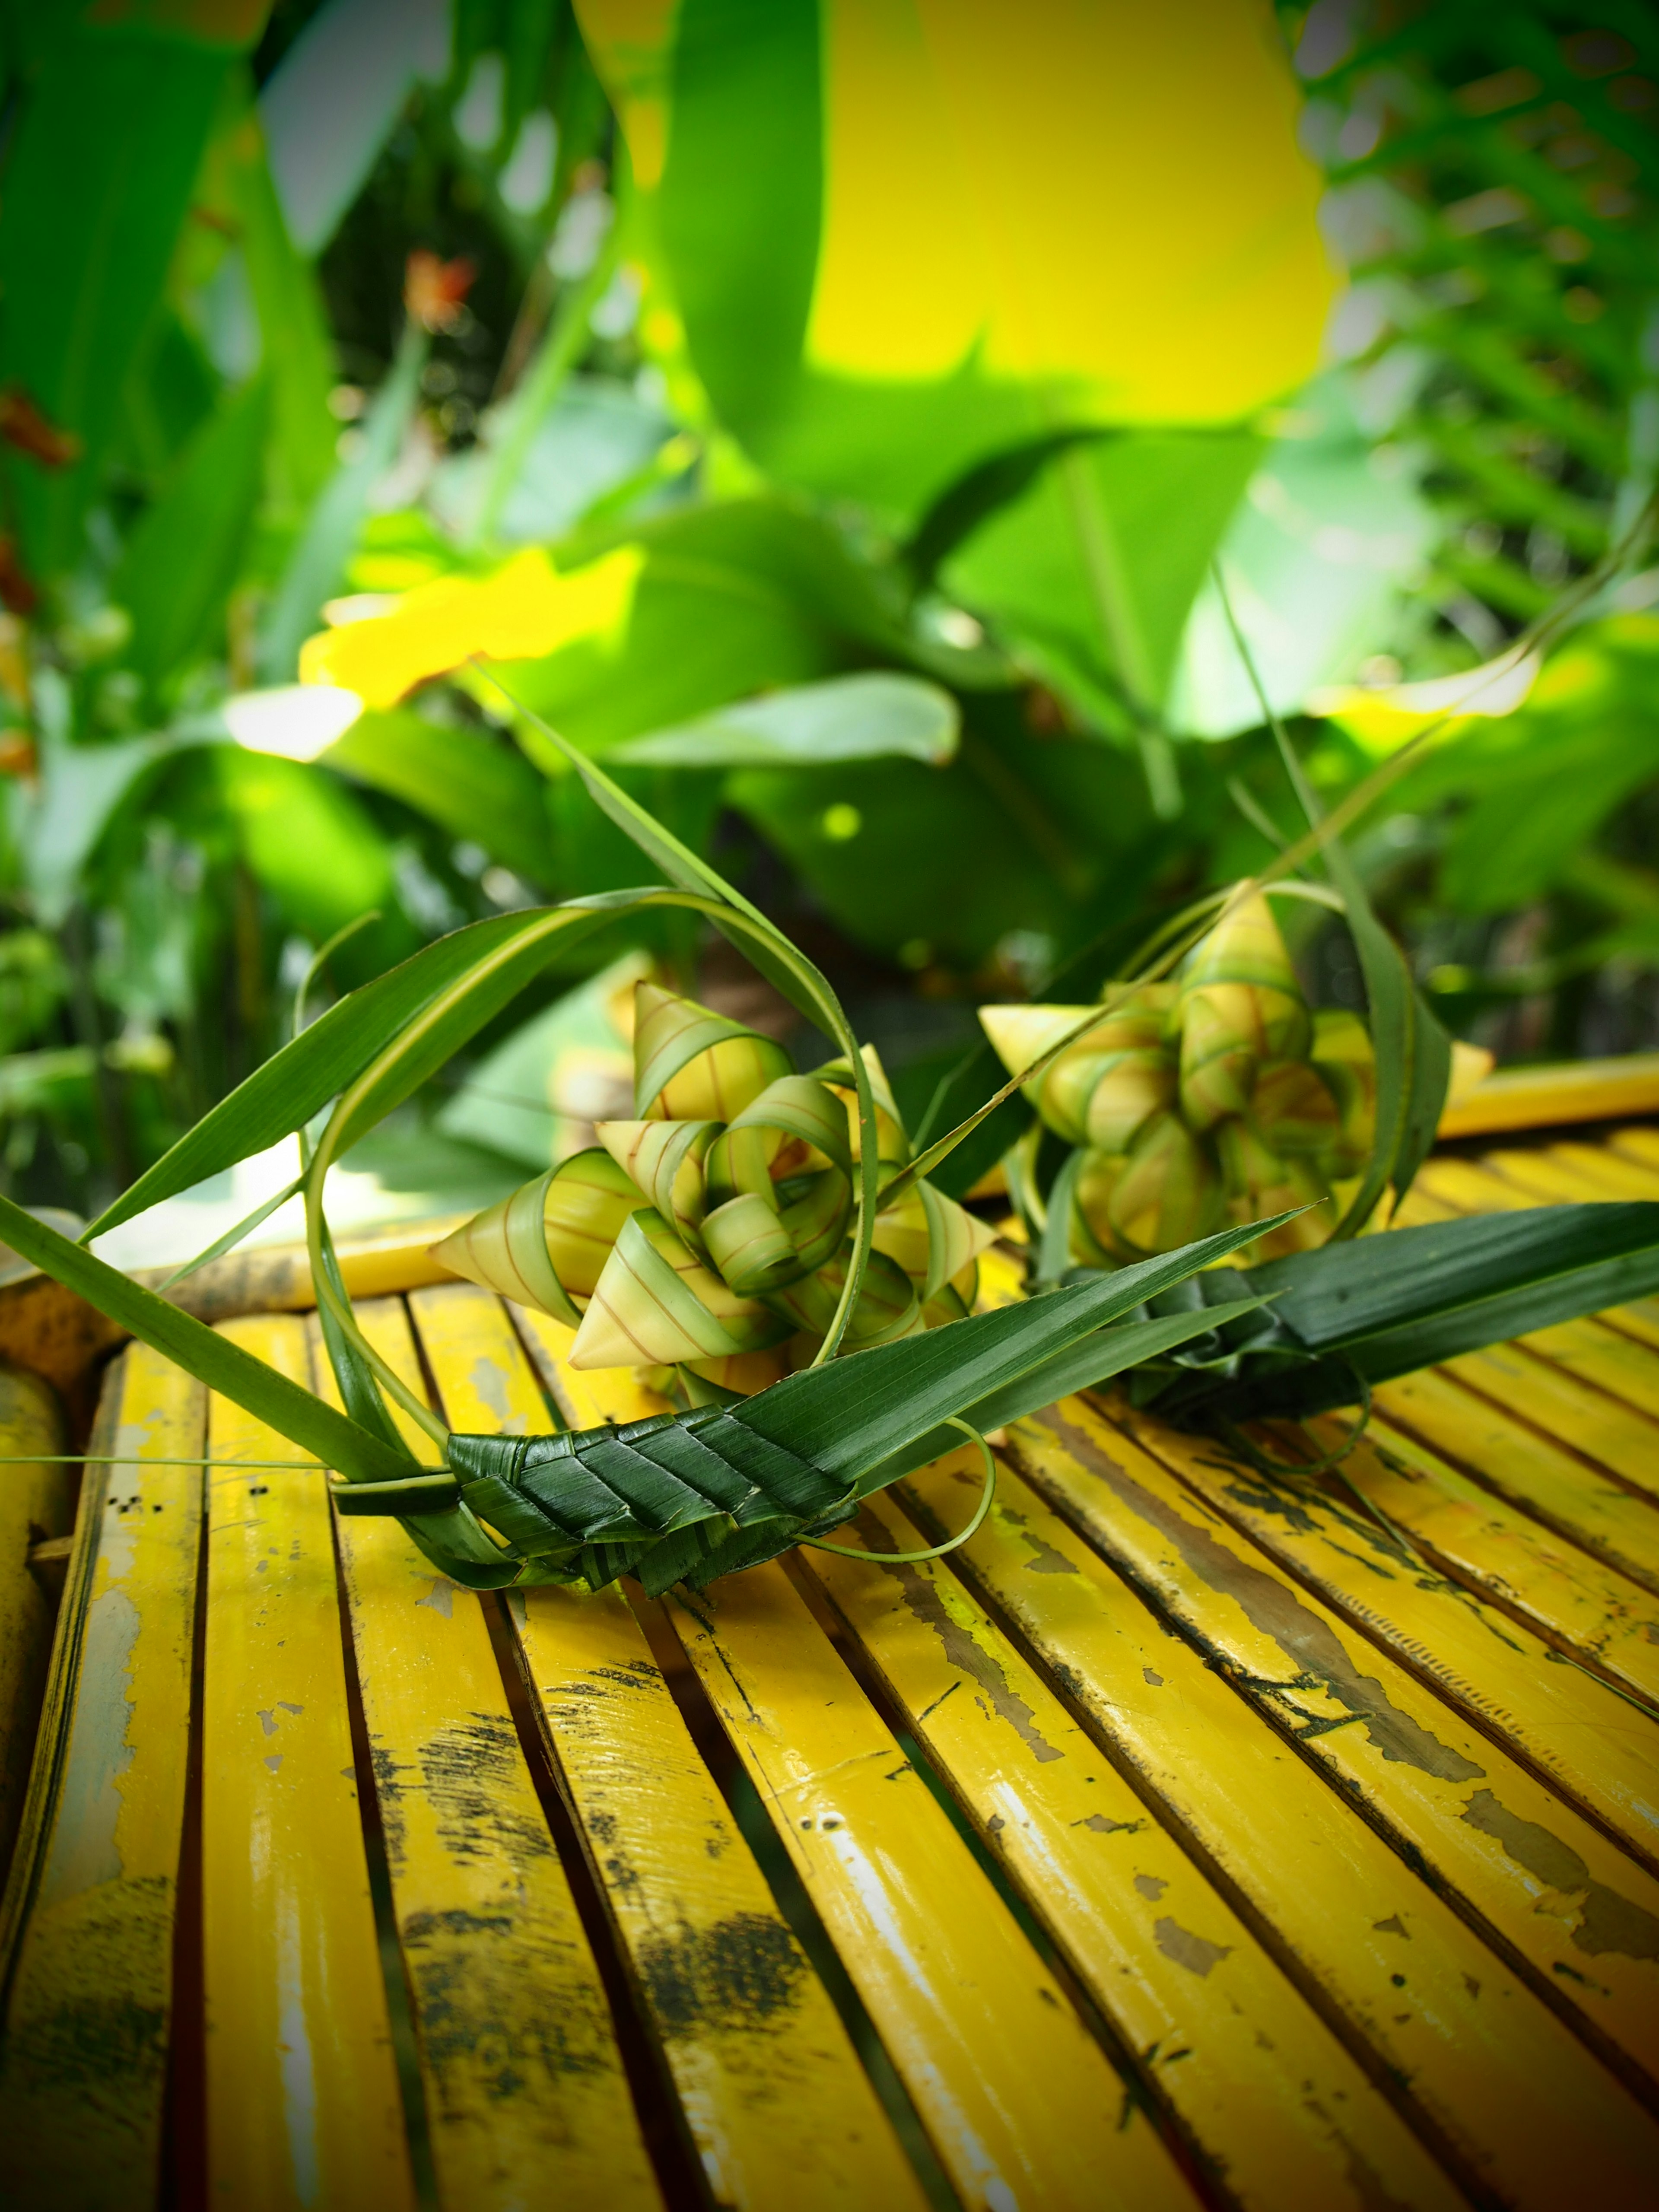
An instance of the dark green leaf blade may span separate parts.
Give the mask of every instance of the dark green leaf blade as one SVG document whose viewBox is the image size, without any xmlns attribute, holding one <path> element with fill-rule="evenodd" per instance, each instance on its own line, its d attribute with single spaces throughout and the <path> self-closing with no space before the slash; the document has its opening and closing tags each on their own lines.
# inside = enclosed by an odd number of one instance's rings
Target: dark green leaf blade
<svg viewBox="0 0 1659 2212">
<path fill-rule="evenodd" d="M 1244 1299 L 1205 1309 L 1103 1328 L 1086 1336 L 961 1411 L 960 1417 L 983 1433 L 1026 1417 L 1066 1396 L 1093 1388 L 1228 1321 L 1261 1309 L 1262 1299 Z M 858 1478 L 859 1494 L 867 1495 L 962 1443 L 961 1431 L 942 1425 L 909 1443 Z"/>
<path fill-rule="evenodd" d="M 1633 1202 L 1553 1206 L 1431 1224 L 1301 1255 L 1249 1272 L 1247 1287 L 1273 1297 L 1275 1319 L 1321 1358 L 1289 1367 L 1272 1356 L 1208 1390 L 1181 1387 L 1182 1401 L 1235 1418 L 1266 1413 L 1302 1417 L 1359 1400 L 1365 1382 L 1378 1382 L 1541 1328 L 1597 1312 L 1659 1290 L 1659 1203 Z"/>
<path fill-rule="evenodd" d="M 854 1480 L 967 1406 L 981 1402 L 1073 1343 L 1247 1243 L 1288 1215 L 1218 1233 L 1175 1252 L 1082 1283 L 787 1377 L 732 1410 L 732 1418 L 824 1469 Z"/>
<path fill-rule="evenodd" d="M 143 1341 L 349 1480 L 386 1480 L 407 1472 L 408 1458 L 238 1346 L 101 1261 L 5 1197 L 0 1195 L 0 1239 Z"/>
<path fill-rule="evenodd" d="M 1249 1291 L 1273 1297 L 1275 1317 L 1312 1350 L 1346 1345 L 1410 1322 L 1426 1313 L 1444 1312 L 1601 1263 L 1659 1249 L 1659 1203 L 1640 1201 L 1554 1206 L 1473 1216 L 1417 1226 L 1267 1262 L 1247 1272 Z"/>
<path fill-rule="evenodd" d="M 520 913 L 492 917 L 452 933 L 341 1000 L 214 1108 L 92 1224 L 86 1235 L 92 1238 L 295 1132 L 351 1080 L 430 1002 L 482 955 L 521 935 L 536 916 Z"/>
</svg>

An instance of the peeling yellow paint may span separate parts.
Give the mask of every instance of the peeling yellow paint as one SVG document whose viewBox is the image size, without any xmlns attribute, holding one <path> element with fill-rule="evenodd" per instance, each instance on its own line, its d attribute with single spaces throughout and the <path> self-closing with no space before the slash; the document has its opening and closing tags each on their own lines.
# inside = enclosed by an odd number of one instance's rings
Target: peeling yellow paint
<svg viewBox="0 0 1659 2212">
<path fill-rule="evenodd" d="M 1550 2212 L 1583 2196 L 1638 2202 L 1659 2151 L 1659 2128 L 1564 2026 L 1291 1745 L 1273 1735 L 1191 1647 L 1166 1631 L 1024 1480 L 1010 1475 L 984 1528 L 960 1553 L 972 1585 L 993 1596 L 1115 1752 L 1253 1903 L 1306 1983 L 1322 1990 L 1486 2186 L 1512 2203 Z M 904 1486 L 927 1504 L 927 1525 L 959 1526 L 962 1486 L 927 1473 Z M 1030 1576 L 1022 1565 L 1029 1531 L 1075 1562 L 1077 1576 Z M 1404 1959 L 1389 1920 L 1408 1929 L 1411 1952 Z M 1575 2114 L 1571 2131 L 1559 2124 L 1562 2109 Z"/>
<path fill-rule="evenodd" d="M 1127 2106 L 1121 2082 L 784 1574 L 775 1564 L 724 1579 L 694 1598 L 671 1598 L 668 1614 L 735 1747 L 744 1760 L 964 2205 L 1133 2207 L 1190 2206 L 1191 2192 L 1146 2118 Z"/>
</svg>

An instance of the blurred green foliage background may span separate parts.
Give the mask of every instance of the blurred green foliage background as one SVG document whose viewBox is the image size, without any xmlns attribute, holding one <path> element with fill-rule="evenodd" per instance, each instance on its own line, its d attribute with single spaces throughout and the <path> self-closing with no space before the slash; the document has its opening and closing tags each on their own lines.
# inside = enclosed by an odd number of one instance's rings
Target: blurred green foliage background
<svg viewBox="0 0 1659 2212">
<path fill-rule="evenodd" d="M 1360 826 L 1356 857 L 1447 1025 L 1514 1060 L 1659 1045 L 1659 574 L 1638 538 L 1659 463 L 1659 23 L 1639 4 L 1321 0 L 1310 9 L 1197 0 L 1167 37 L 1126 5 L 1004 11 L 969 0 L 112 0 L 44 9 L 9 0 L 0 24 L 0 1177 L 14 1195 L 93 1212 L 283 1040 L 312 952 L 371 909 L 329 974 L 343 989 L 469 918 L 638 879 L 641 864 L 508 709 L 477 684 L 433 683 L 337 732 L 293 692 L 303 641 L 412 588 L 548 546 L 562 576 L 628 548 L 629 592 L 618 619 L 512 672 L 518 692 L 596 752 L 806 945 L 888 1059 L 908 1113 L 965 1110 L 995 1082 L 971 1012 L 981 999 L 1092 991 L 1157 913 L 1258 865 L 1295 816 L 1222 615 L 1214 563 L 1325 794 L 1356 783 L 1470 672 L 1626 546 L 1513 712 L 1456 719 Z M 514 1095 L 428 1101 L 361 1163 L 383 1188 L 470 1203 L 522 1177 L 512 1115 L 595 1012 L 566 974 L 483 1039 L 480 1065 L 510 1068 Z M 690 986 L 764 1023 L 769 1010 L 705 945 L 667 935 L 642 945 Z M 1347 941 L 1311 907 L 1297 956 L 1322 999 L 1360 1003 Z"/>
</svg>

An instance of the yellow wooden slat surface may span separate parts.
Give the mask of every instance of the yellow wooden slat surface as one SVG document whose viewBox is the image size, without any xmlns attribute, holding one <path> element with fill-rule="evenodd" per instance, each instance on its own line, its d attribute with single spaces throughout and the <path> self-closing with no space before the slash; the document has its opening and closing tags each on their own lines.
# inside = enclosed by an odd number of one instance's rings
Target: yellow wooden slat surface
<svg viewBox="0 0 1659 2212">
<path fill-rule="evenodd" d="M 1241 2207 L 1453 2205 L 1462 2198 L 1367 2076 L 1161 1822 L 1132 1791 L 1033 1667 L 1019 1656 L 943 1562 L 879 1565 L 803 1551 L 799 1564 L 862 1649 L 937 1770 L 943 1773 L 1036 1917 L 1131 2051 L 1200 2159 Z M 890 1493 L 870 1504 L 845 1540 L 889 1552 L 924 1547 L 928 1540 Z M 976 1454 L 964 1463 L 971 1480 L 979 1477 Z"/>
<path fill-rule="evenodd" d="M 21 1814 L 50 1655 L 54 1607 L 27 1564 L 28 1549 L 37 1537 L 66 1535 L 73 1526 L 75 1491 L 72 1471 L 65 1467 L 21 1465 L 0 1467 L 0 1875 L 3 1879 Z M 53 1455 L 64 1449 L 63 1419 L 52 1388 L 33 1375 L 0 1368 L 0 1451 L 11 1456 L 33 1451 Z"/>
<path fill-rule="evenodd" d="M 1351 1486 L 1434 1565 L 1595 1661 L 1637 1694 L 1659 1707 L 1659 1598 L 1638 1582 L 1613 1570 L 1521 1510 L 1494 1498 L 1404 1432 L 1377 1419 L 1341 1463 L 1342 1489 Z M 1322 1446 L 1334 1450 L 1346 1439 L 1346 1425 L 1331 1421 L 1314 1425 L 1312 1432 Z M 1352 1505 L 1329 1480 L 1322 1486 L 1338 1516 Z"/>
<path fill-rule="evenodd" d="M 1605 1150 L 1617 1159 L 1633 1161 L 1655 1172 L 1659 1172 L 1659 1126 L 1640 1123 L 1610 1130 L 1598 1150 Z"/>
<path fill-rule="evenodd" d="M 1474 1087 L 1460 1103 L 1446 1107 L 1438 1126 L 1442 1138 L 1454 1138 L 1596 1120 L 1659 1110 L 1659 1054 L 1636 1054 L 1542 1066 L 1498 1070 Z"/>
<path fill-rule="evenodd" d="M 509 1609 L 550 1753 L 573 1806 L 717 2203 L 758 2212 L 785 2203 L 800 2212 L 873 2205 L 918 2212 L 925 2199 L 830 1999 L 787 1927 L 693 1741 L 625 1597 L 615 1588 L 592 1598 L 534 1587 L 512 1595 Z M 462 1431 L 488 1434 L 512 1422 L 545 1430 L 548 1409 L 501 1302 L 469 1285 L 416 1292 L 411 1303 L 448 1419 Z M 584 1424 L 632 1413 L 640 1395 L 625 1375 L 568 1376 L 566 1389 L 586 1397 L 577 1416 Z"/>
<path fill-rule="evenodd" d="M 1310 1498 L 1297 1500 L 1295 1510 L 1247 1469 L 1228 1469 L 1218 1447 L 1140 1416 L 1125 1416 L 1127 1428 L 1147 1449 L 1311 1592 L 1474 1720 L 1483 1731 L 1545 1775 L 1554 1787 L 1659 1869 L 1659 1725 L 1600 1680 L 1559 1660 L 1548 1643 L 1468 1593 L 1389 1555 L 1388 1539 L 1352 1512 L 1343 1520 Z"/>
<path fill-rule="evenodd" d="M 1552 1437 L 1560 1438 L 1648 1498 L 1659 1501 L 1659 1423 L 1599 1391 L 1520 1345 L 1499 1345 L 1445 1362 L 1443 1369 Z"/>
<path fill-rule="evenodd" d="M 1533 1969 L 1537 1986 L 1569 2002 L 1596 2033 L 1646 2069 L 1652 2101 L 1659 2107 L 1659 1882 L 1346 1622 L 1298 1589 L 1291 1578 L 1209 1510 L 1164 1468 L 1083 1401 L 1070 1399 L 1013 1429 L 1010 1445 L 1020 1469 L 1091 1542 L 1190 1632 L 1199 1650 L 1239 1687 L 1267 1723 L 1292 1732 L 1344 1797 L 1364 1807 L 1400 1850 L 1446 1892 L 1456 1894 Z M 1375 1543 L 1378 1532 L 1352 1509 L 1344 1518 L 1348 1542 L 1400 1567 L 1410 1564 Z M 1282 1510 L 1294 1516 L 1300 1501 L 1281 1492 Z"/>
<path fill-rule="evenodd" d="M 66 1588 L 64 1629 L 36 1773 L 27 1885 L 0 2049 L 0 2133 L 16 2212 L 136 2212 L 156 2201 L 172 1996 L 173 1918 L 185 1798 L 192 1645 L 203 1489 L 201 1469 L 149 1465 L 147 1460 L 202 1453 L 206 1399 L 199 1386 L 145 1347 L 132 1346 L 110 1371 L 94 1448 L 133 1455 L 118 1466 L 87 1471 L 85 1588 Z"/>
<path fill-rule="evenodd" d="M 560 2203 L 572 2212 L 640 2212 L 661 2202 L 630 2098 L 603 1985 L 524 1757 L 478 1597 L 438 1574 L 395 1522 L 342 1516 L 337 1529 L 396 1918 L 423 2084 L 434 2186 L 445 2212 L 514 2212 L 557 2174 Z M 416 1392 L 422 1387 L 419 1361 L 403 1302 L 390 1298 L 359 1306 L 359 1322 L 373 1346 Z M 416 1431 L 408 1440 L 425 1457 L 431 1448 Z"/>
<path fill-rule="evenodd" d="M 238 1468 L 237 1460 L 296 1457 L 294 1448 L 226 1401 L 213 1399 L 209 1414 L 209 1556 L 203 1757 L 203 1933 L 205 1987 L 208 2184 L 211 2202 L 246 2212 L 320 2212 L 320 2207 L 412 2207 L 411 2180 L 368 1876 L 349 1732 L 330 1504 L 317 1472 Z M 298 1381 L 311 1381 L 303 1319 L 271 1316 L 223 1324 L 224 1334 Z"/>
<path fill-rule="evenodd" d="M 694 1596 L 678 1592 L 664 1601 L 670 1619 L 865 2003 L 966 2212 L 1030 2207 L 1191 2207 L 1192 2191 L 1118 2077 L 778 1565 L 726 1577 Z"/>
<path fill-rule="evenodd" d="M 1532 1993 L 1291 1746 L 1269 1731 L 1192 1649 L 1157 1622 L 1026 1483 L 1012 1475 L 985 1528 L 957 1554 L 973 1585 L 1010 1617 L 1043 1663 L 1063 1676 L 1099 1736 L 1250 1901 L 1304 1983 L 1380 2062 L 1449 2157 L 1503 2203 L 1554 2211 L 1569 2202 L 1640 2200 L 1659 2144 L 1659 2129 Z M 905 1486 L 939 1521 L 953 1522 L 963 1508 L 961 1486 L 926 1477 Z"/>
<path fill-rule="evenodd" d="M 1659 1514 L 1642 1498 L 1454 1378 L 1430 1369 L 1376 1389 L 1372 1402 L 1391 1428 L 1408 1432 L 1541 1524 L 1559 1532 L 1651 1592 L 1659 1593 Z"/>
</svg>

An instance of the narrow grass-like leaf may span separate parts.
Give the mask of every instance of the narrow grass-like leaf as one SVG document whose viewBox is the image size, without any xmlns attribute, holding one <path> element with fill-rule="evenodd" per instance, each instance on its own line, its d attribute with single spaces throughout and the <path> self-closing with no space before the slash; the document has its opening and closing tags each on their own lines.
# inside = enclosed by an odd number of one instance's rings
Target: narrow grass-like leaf
<svg viewBox="0 0 1659 2212">
<path fill-rule="evenodd" d="M 1272 707 L 1217 562 L 1212 575 L 1235 644 L 1299 804 L 1343 905 L 1365 984 L 1376 1073 L 1376 1119 L 1373 1147 L 1358 1188 L 1333 1235 L 1337 1242 L 1356 1237 L 1389 1182 L 1403 1198 L 1434 1139 L 1450 1075 L 1450 1042 L 1418 991 L 1402 952 L 1377 920 L 1359 872 L 1335 831 L 1326 825 L 1324 813 L 1279 715 Z"/>
<path fill-rule="evenodd" d="M 488 951 L 523 934 L 535 917 L 511 913 L 466 926 L 341 1000 L 215 1107 L 90 1224 L 84 1236 L 89 1240 L 295 1132 L 362 1072 L 438 994 Z"/>
<path fill-rule="evenodd" d="M 1504 1296 L 1548 1297 L 1547 1286 L 1615 1263 L 1659 1264 L 1659 1202 L 1636 1201 L 1555 1206 L 1470 1217 L 1389 1231 L 1386 1237 L 1294 1255 L 1248 1271 L 1250 1290 L 1273 1297 L 1275 1318 L 1312 1349 L 1348 1346 L 1415 1324 L 1425 1314 L 1447 1314 Z M 1543 1320 L 1525 1319 L 1525 1328 L 1547 1325 Z"/>
<path fill-rule="evenodd" d="M 319 1242 L 320 1267 L 334 1297 L 319 1297 L 318 1317 L 324 1342 L 348 1418 L 377 1438 L 401 1460 L 414 1464 L 414 1455 L 390 1415 L 372 1370 L 337 1318 L 348 1297 L 331 1237 L 324 1224 Z"/>
<path fill-rule="evenodd" d="M 777 690 L 719 709 L 690 723 L 647 732 L 606 748 L 606 758 L 624 765 L 725 769 L 744 767 L 820 767 L 836 763 L 900 757 L 941 765 L 956 756 L 961 717 L 955 696 L 938 684 L 913 676 L 887 671 L 865 671 Z"/>
<path fill-rule="evenodd" d="M 167 1279 L 162 1288 L 170 1289 L 204 1267 L 230 1252 L 282 1206 L 301 1192 L 304 1180 L 302 1175 L 271 1195 L 201 1252 L 178 1267 Z"/>
<path fill-rule="evenodd" d="M 731 1410 L 732 1420 L 779 1443 L 813 1465 L 852 1479 L 934 1429 L 945 1418 L 1010 1384 L 1059 1352 L 1291 1218 L 1284 1214 L 1218 1233 L 1182 1249 L 1054 1291 L 787 1377 Z"/>
<path fill-rule="evenodd" d="M 1064 1397 L 1097 1386 L 1214 1328 L 1261 1309 L 1265 1301 L 1252 1297 L 1194 1311 L 1106 1327 L 1091 1333 L 981 1398 L 963 1406 L 959 1417 L 983 1434 L 1030 1415 Z M 856 1487 L 860 1496 L 868 1496 L 907 1473 L 957 1447 L 960 1432 L 941 1424 L 858 1475 Z"/>
<path fill-rule="evenodd" d="M 318 1399 L 311 1393 L 151 1291 L 121 1273 L 3 1196 L 0 1196 L 0 1239 L 191 1375 L 349 1479 L 388 1480 L 407 1470 L 408 1456 Z"/>
<path fill-rule="evenodd" d="M 1199 1421 L 1270 1413 L 1299 1418 L 1363 1400 L 1367 1385 L 1659 1291 L 1659 1204 L 1636 1202 L 1554 1206 L 1452 1220 L 1300 1253 L 1243 1273 L 1238 1285 L 1272 1301 L 1269 1325 L 1236 1332 L 1222 1325 L 1219 1355 L 1186 1362 L 1152 1401 L 1176 1418 Z M 1188 1287 L 1215 1295 L 1214 1279 Z"/>
</svg>

